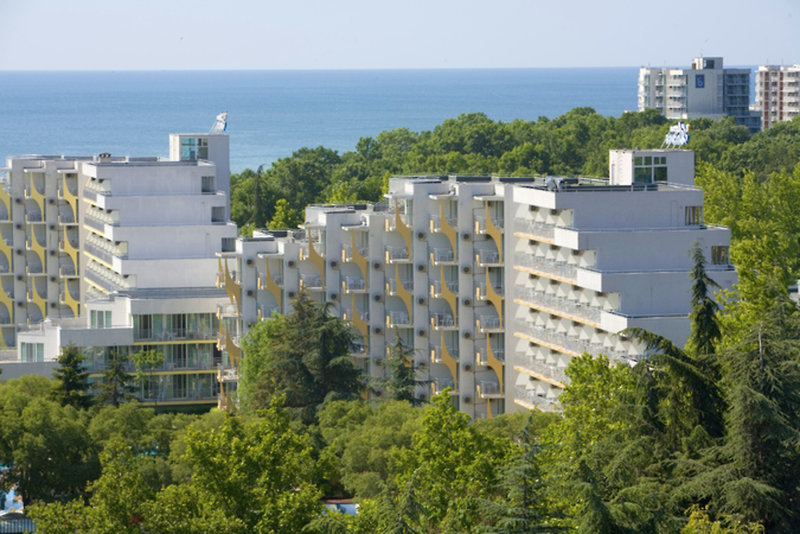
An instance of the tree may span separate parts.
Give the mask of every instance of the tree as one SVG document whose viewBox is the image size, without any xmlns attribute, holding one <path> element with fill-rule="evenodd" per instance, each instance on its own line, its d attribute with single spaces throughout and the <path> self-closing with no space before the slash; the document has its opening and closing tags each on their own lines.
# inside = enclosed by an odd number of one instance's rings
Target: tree
<svg viewBox="0 0 800 534">
<path fill-rule="evenodd" d="M 137 372 L 137 379 L 142 389 L 142 399 L 152 396 L 157 407 L 158 398 L 160 394 L 160 389 L 158 383 L 153 380 L 155 370 L 164 363 L 164 354 L 154 349 L 147 349 L 131 355 L 131 359 L 135 364 Z"/>
<path fill-rule="evenodd" d="M 412 351 L 405 347 L 397 335 L 394 342 L 389 348 L 389 353 L 382 364 L 388 369 L 389 377 L 381 381 L 391 400 L 408 402 L 414 406 L 418 406 L 424 403 L 416 394 L 416 389 L 430 382 L 417 379 L 417 374 L 423 367 L 415 364 Z"/>
<path fill-rule="evenodd" d="M 269 223 L 269 229 L 291 229 L 296 228 L 302 221 L 296 210 L 290 207 L 289 207 L 287 199 L 281 198 L 276 202 L 274 215 L 272 219 Z"/>
<path fill-rule="evenodd" d="M 241 378 L 242 403 L 245 409 L 256 410 L 270 405 L 276 396 L 282 396 L 286 406 L 301 414 L 305 421 L 312 421 L 315 416 L 316 408 L 325 401 L 356 399 L 364 387 L 359 371 L 354 367 L 350 356 L 353 346 L 353 334 L 349 326 L 341 320 L 330 315 L 325 307 L 312 301 L 304 290 L 299 295 L 292 303 L 292 309 L 289 314 L 268 319 L 254 326 L 248 333 L 243 343 L 244 355 Z"/>
<path fill-rule="evenodd" d="M 706 261 L 701 248 L 696 242 L 692 252 L 693 260 L 693 266 L 690 276 L 692 281 L 690 323 L 692 331 L 688 341 L 687 348 L 695 357 L 705 361 L 706 366 L 715 365 L 714 361 L 708 363 L 707 358 L 715 354 L 716 343 L 721 339 L 721 333 L 717 319 L 719 308 L 711 292 L 713 288 L 719 288 L 718 284 L 708 276 L 705 269 Z"/>
<path fill-rule="evenodd" d="M 54 370 L 53 375 L 58 382 L 54 394 L 55 398 L 63 405 L 69 405 L 79 408 L 88 408 L 91 404 L 91 397 L 85 393 L 88 389 L 88 374 L 83 367 L 84 355 L 74 344 L 64 347 L 57 359 L 59 367 Z"/>
<path fill-rule="evenodd" d="M 101 405 L 108 403 L 117 408 L 122 402 L 133 399 L 131 382 L 133 377 L 125 371 L 128 359 L 113 351 L 109 355 L 108 360 L 108 364 L 103 374 L 103 381 L 99 392 L 95 400 L 96 404 Z"/>
</svg>

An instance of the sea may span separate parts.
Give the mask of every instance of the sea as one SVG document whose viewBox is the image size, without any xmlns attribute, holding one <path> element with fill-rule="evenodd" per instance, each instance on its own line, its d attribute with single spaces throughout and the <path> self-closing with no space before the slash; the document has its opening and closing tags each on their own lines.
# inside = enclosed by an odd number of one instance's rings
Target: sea
<svg viewBox="0 0 800 534">
<path fill-rule="evenodd" d="M 552 119 L 578 106 L 588 106 L 604 116 L 616 116 L 636 108 L 638 67 L 610 68 L 391 70 L 237 71 L 0 71 L 0 161 L 6 156 L 29 154 L 91 155 L 103 152 L 135 156 L 168 156 L 168 133 L 208 132 L 217 114 L 227 110 L 232 172 L 267 166 L 303 147 L 323 146 L 340 152 L 353 151 L 360 137 L 374 137 L 383 131 L 404 127 L 416 132 L 430 130 L 447 119 L 478 111 L 497 121 Z"/>
</svg>

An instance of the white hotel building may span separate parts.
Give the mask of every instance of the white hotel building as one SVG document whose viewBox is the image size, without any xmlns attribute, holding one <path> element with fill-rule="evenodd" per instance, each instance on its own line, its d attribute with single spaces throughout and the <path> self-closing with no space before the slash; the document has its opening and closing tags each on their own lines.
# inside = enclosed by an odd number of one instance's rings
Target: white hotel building
<svg viewBox="0 0 800 534">
<path fill-rule="evenodd" d="M 227 291 L 228 303 L 219 307 L 222 346 L 234 363 L 240 355 L 240 339 L 250 325 L 275 311 L 284 312 L 301 287 L 319 301 L 331 302 L 335 313 L 351 322 L 361 338 L 353 354 L 361 369 L 373 376 L 385 372 L 379 363 L 396 336 L 413 351 L 432 385 L 418 392 L 423 398 L 449 387 L 459 408 L 477 418 L 520 409 L 558 409 L 557 398 L 567 380 L 564 371 L 571 359 L 585 352 L 608 355 L 613 361 L 631 363 L 642 357 L 642 348 L 616 333 L 631 326 L 646 328 L 683 345 L 689 336 L 690 251 L 697 242 L 708 260 L 708 273 L 723 287 L 731 287 L 737 278 L 728 258 L 729 230 L 703 224 L 703 192 L 694 187 L 694 154 L 685 150 L 623 150 L 610 152 L 610 180 L 468 177 L 408 177 L 391 179 L 385 203 L 376 205 L 312 206 L 306 209 L 306 221 L 301 231 L 257 232 L 253 238 L 237 240 L 234 253 L 220 252 L 218 285 Z"/>
<path fill-rule="evenodd" d="M 763 131 L 779 122 L 791 120 L 800 114 L 800 64 L 794 65 L 765 65 L 759 66 L 756 76 L 756 108 L 760 111 Z"/>
<path fill-rule="evenodd" d="M 111 352 L 123 355 L 154 347 L 166 357 L 151 383 L 138 392 L 144 401 L 169 404 L 216 404 L 217 376 L 224 359 L 216 347 L 218 324 L 216 311 L 226 294 L 213 286 L 217 270 L 216 253 L 233 248 L 237 232 L 235 224 L 228 222 L 229 204 L 228 136 L 220 133 L 170 135 L 170 159 L 117 157 L 106 154 L 91 157 L 29 156 L 9 158 L 5 170 L 6 179 L 0 192 L 5 219 L 0 218 L 2 283 L 0 298 L 0 324 L 6 346 L 17 344 L 16 363 L 2 362 L 4 380 L 39 367 L 46 371 L 66 344 L 74 344 L 86 350 L 90 372 L 98 374 L 105 369 Z"/>
</svg>

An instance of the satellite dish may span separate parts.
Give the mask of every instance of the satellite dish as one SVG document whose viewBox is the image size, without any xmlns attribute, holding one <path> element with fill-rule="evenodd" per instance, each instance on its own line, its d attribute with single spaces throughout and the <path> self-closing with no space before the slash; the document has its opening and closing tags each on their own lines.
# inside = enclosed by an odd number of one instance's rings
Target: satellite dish
<svg viewBox="0 0 800 534">
<path fill-rule="evenodd" d="M 215 123 L 214 123 L 209 132 L 210 133 L 221 133 L 226 131 L 227 125 L 227 111 L 219 114 L 216 117 Z"/>
</svg>

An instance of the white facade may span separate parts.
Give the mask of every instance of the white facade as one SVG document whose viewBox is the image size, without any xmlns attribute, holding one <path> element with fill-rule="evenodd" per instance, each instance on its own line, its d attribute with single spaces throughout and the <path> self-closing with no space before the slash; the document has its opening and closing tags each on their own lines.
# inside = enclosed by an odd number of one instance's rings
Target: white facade
<svg viewBox="0 0 800 534">
<path fill-rule="evenodd" d="M 800 65 L 767 66 L 761 65 L 758 69 L 756 76 L 756 108 L 760 111 L 763 131 L 779 122 L 791 120 L 796 116 L 800 115 Z"/>
<path fill-rule="evenodd" d="M 673 120 L 680 120 L 702 117 L 718 119 L 726 115 L 733 116 L 737 124 L 745 125 L 753 131 L 758 131 L 760 124 L 757 117 L 749 112 L 750 87 L 750 69 L 723 68 L 723 57 L 699 57 L 694 59 L 690 69 L 665 67 L 657 68 L 641 67 L 638 82 L 638 109 L 642 111 L 651 108 L 659 110 L 666 118 Z"/>
<path fill-rule="evenodd" d="M 702 220 L 703 192 L 693 187 L 694 158 L 692 151 L 612 151 L 613 184 L 598 180 L 471 177 L 408 177 L 391 179 L 386 204 L 307 207 L 304 230 L 255 234 L 255 238 L 238 240 L 235 253 L 220 255 L 219 284 L 229 293 L 229 304 L 220 308 L 223 346 L 234 360 L 240 356 L 239 341 L 249 325 L 275 311 L 284 312 L 301 286 L 320 302 L 331 302 L 334 313 L 350 321 L 362 339 L 353 354 L 360 367 L 371 376 L 382 375 L 387 347 L 398 337 L 426 367 L 424 373 L 432 386 L 417 393 L 424 397 L 448 387 L 460 409 L 475 417 L 485 417 L 522 407 L 552 409 L 567 377 L 562 374 L 570 359 L 584 352 L 605 353 L 615 361 L 633 361 L 642 356 L 641 348 L 615 334 L 628 327 L 637 325 L 668 337 L 682 346 L 688 336 L 690 250 L 697 241 L 709 259 L 711 275 L 725 288 L 736 279 L 727 257 L 730 235 L 727 229 L 706 227 Z"/>
</svg>

